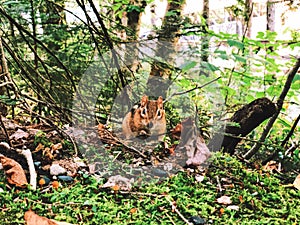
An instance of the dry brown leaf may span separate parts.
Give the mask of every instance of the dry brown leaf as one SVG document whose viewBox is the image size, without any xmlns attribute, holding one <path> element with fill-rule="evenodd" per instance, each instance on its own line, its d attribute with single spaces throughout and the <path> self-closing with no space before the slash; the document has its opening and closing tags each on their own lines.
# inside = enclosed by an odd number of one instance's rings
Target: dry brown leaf
<svg viewBox="0 0 300 225">
<path fill-rule="evenodd" d="M 43 144 L 39 143 L 38 145 L 32 153 L 34 153 L 39 152 L 39 151 L 44 149 L 45 147 Z"/>
<path fill-rule="evenodd" d="M 206 161 L 211 155 L 211 153 L 205 143 L 203 138 L 200 136 L 199 135 L 196 139 L 196 149 L 188 151 L 188 148 L 187 151 L 188 159 L 186 162 L 187 165 L 199 166 L 206 162 Z"/>
<path fill-rule="evenodd" d="M 300 190 L 300 173 L 296 178 L 293 183 L 293 186 L 299 190 Z"/>
<path fill-rule="evenodd" d="M 25 220 L 27 225 L 57 225 L 59 224 L 47 218 L 43 217 L 40 216 L 34 213 L 34 212 L 30 210 L 26 212 L 25 211 L 24 218 Z"/>
<path fill-rule="evenodd" d="M 182 123 L 176 126 L 174 130 L 179 131 L 180 129 L 180 140 L 179 149 L 184 149 L 186 150 L 186 154 L 188 158 L 185 163 L 189 166 L 198 166 L 203 165 L 206 161 L 211 155 L 211 154 L 202 137 L 199 133 L 195 124 L 192 118 L 188 117 L 190 118 L 185 119 Z"/>
<path fill-rule="evenodd" d="M 18 140 L 21 139 L 27 139 L 29 137 L 29 133 L 22 130 L 23 129 L 18 129 L 15 133 L 10 136 L 10 139 Z"/>
<path fill-rule="evenodd" d="M 27 225 L 73 225 L 71 224 L 66 222 L 62 222 L 50 219 L 49 219 L 45 217 L 40 216 L 34 213 L 34 212 L 30 210 L 26 212 L 25 211 L 24 218 L 25 220 Z"/>
<path fill-rule="evenodd" d="M 62 149 L 63 148 L 62 143 L 59 143 L 52 145 L 51 148 L 52 151 L 56 151 Z"/>
<path fill-rule="evenodd" d="M 176 139 L 180 139 L 180 137 L 182 130 L 182 123 L 178 123 L 175 127 L 175 128 L 171 130 L 172 137 Z"/>
<path fill-rule="evenodd" d="M 28 184 L 25 173 L 23 169 L 19 163 L 12 159 L 0 155 L 0 160 L 2 164 L 5 171 L 5 173 L 7 177 L 7 181 L 11 184 L 13 184 L 19 187 L 23 187 L 27 185 Z"/>
<path fill-rule="evenodd" d="M 132 183 L 134 182 L 133 178 L 131 179 L 129 179 L 120 175 L 116 175 L 116 176 L 109 177 L 107 182 L 101 187 L 106 188 L 112 188 L 113 190 L 117 188 L 118 188 L 118 190 L 126 191 L 130 191 L 132 187 Z"/>
<path fill-rule="evenodd" d="M 271 172 L 275 170 L 276 171 L 280 172 L 279 169 L 279 164 L 275 161 L 269 161 L 266 165 L 261 168 L 265 171 L 271 171 Z"/>
</svg>

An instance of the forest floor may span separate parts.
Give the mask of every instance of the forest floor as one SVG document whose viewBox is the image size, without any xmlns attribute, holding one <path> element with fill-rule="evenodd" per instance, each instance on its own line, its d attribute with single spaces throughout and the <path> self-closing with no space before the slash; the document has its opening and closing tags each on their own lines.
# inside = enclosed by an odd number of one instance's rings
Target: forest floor
<svg viewBox="0 0 300 225">
<path fill-rule="evenodd" d="M 156 175 L 149 179 L 148 174 L 132 176 L 129 180 L 125 176 L 128 171 L 119 165 L 118 176 L 116 172 L 109 174 L 109 167 L 105 168 L 105 176 L 95 169 L 96 164 L 75 161 L 73 145 L 64 135 L 48 126 L 21 124 L 8 120 L 4 121 L 5 129 L 0 135 L 2 141 L 9 141 L 13 149 L 8 150 L 0 146 L 0 153 L 19 162 L 29 181 L 28 168 L 25 159 L 13 150 L 25 148 L 31 150 L 34 163 L 38 177 L 38 183 L 36 191 L 29 187 L 17 187 L 9 182 L 9 175 L 7 167 L 0 171 L 0 200 L 1 204 L 0 219 L 0 224 L 42 224 L 42 222 L 29 222 L 28 218 L 24 219 L 25 213 L 31 210 L 41 217 L 37 217 L 37 221 L 43 217 L 57 221 L 62 221 L 74 224 L 220 224 L 300 224 L 300 199 L 299 180 L 295 181 L 296 173 L 286 173 L 277 169 L 278 164 L 262 167 L 243 162 L 236 157 L 219 152 L 212 154 L 208 166 L 202 169 L 196 168 L 183 168 L 172 174 L 162 174 L 157 170 Z M 54 164 L 58 164 L 66 170 L 62 173 L 52 174 L 50 167 Z M 111 161 L 111 165 L 115 164 L 115 157 L 120 155 L 106 143 L 105 147 L 110 149 L 113 156 L 106 159 Z M 96 137 L 90 134 L 89 141 Z M 128 158 L 124 157 L 125 162 Z M 49 222 L 44 224 L 53 224 Z"/>
</svg>

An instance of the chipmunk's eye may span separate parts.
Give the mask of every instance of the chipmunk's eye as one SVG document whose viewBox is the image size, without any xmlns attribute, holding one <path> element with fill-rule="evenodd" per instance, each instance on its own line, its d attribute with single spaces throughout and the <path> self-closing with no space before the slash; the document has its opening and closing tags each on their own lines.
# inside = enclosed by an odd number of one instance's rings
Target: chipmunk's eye
<svg viewBox="0 0 300 225">
<path fill-rule="evenodd" d="M 141 116 L 144 117 L 146 117 L 147 111 L 146 107 L 145 109 L 144 107 L 141 112 Z"/>
<path fill-rule="evenodd" d="M 161 109 L 158 109 L 156 113 L 156 117 L 157 119 L 161 119 L 162 117 L 162 113 Z"/>
<path fill-rule="evenodd" d="M 157 116 L 160 117 L 161 115 L 161 114 L 160 110 L 157 110 Z"/>
</svg>

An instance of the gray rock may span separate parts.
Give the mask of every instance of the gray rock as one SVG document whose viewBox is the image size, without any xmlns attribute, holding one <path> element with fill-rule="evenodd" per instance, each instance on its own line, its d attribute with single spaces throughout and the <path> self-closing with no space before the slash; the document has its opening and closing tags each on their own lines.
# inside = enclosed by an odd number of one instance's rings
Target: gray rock
<svg viewBox="0 0 300 225">
<path fill-rule="evenodd" d="M 62 175 L 60 174 L 65 174 L 67 172 L 65 168 L 64 168 L 58 164 L 52 164 L 50 168 L 50 174 L 53 176 Z"/>
</svg>

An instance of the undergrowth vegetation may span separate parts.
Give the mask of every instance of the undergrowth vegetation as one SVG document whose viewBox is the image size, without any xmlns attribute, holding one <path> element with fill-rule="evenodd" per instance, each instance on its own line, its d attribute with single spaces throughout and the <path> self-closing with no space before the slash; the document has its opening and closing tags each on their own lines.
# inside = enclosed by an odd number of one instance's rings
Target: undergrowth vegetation
<svg viewBox="0 0 300 225">
<path fill-rule="evenodd" d="M 203 180 L 199 180 L 196 171 L 181 172 L 165 180 L 157 180 L 150 183 L 136 182 L 131 192 L 101 188 L 105 180 L 82 174 L 76 178 L 73 184 L 63 183 L 57 190 L 53 189 L 32 191 L 26 190 L 8 189 L 4 183 L 0 183 L 2 190 L 0 194 L 2 209 L 0 213 L 1 224 L 24 224 L 23 216 L 25 211 L 31 209 L 42 216 L 76 224 L 187 224 L 183 219 L 189 220 L 195 224 L 288 224 L 298 224 L 300 216 L 299 206 L 300 202 L 300 192 L 288 185 L 294 180 L 282 174 L 272 174 L 265 171 L 248 168 L 234 157 L 217 153 L 212 158 Z M 216 200 L 222 196 L 230 197 L 234 209 Z"/>
<path fill-rule="evenodd" d="M 300 192 L 293 183 L 300 167 L 300 128 L 299 124 L 300 92 L 300 39 L 299 30 L 290 28 L 285 31 L 292 34 L 289 40 L 280 40 L 280 34 L 272 30 L 264 30 L 256 33 L 255 37 L 246 34 L 250 29 L 250 13 L 257 15 L 263 14 L 241 0 L 237 4 L 221 9 L 228 14 L 218 15 L 219 11 L 204 15 L 184 15 L 184 0 L 168 1 L 165 16 L 154 15 L 158 9 L 153 0 L 75 1 L 0 0 L 0 126 L 0 154 L 14 159 L 20 163 L 28 175 L 28 165 L 18 153 L 27 150 L 31 153 L 37 174 L 37 180 L 46 177 L 50 183 L 43 183 L 35 190 L 18 188 L 7 182 L 4 172 L 0 169 L 0 225 L 25 224 L 24 213 L 31 209 L 40 216 L 82 225 L 103 224 L 273 224 L 286 224 L 297 225 L 300 221 Z M 103 187 L 109 177 L 117 174 L 133 177 L 130 163 L 143 172 L 148 165 L 164 168 L 164 160 L 174 156 L 186 164 L 186 152 L 192 160 L 214 136 L 229 136 L 236 133 L 225 133 L 227 125 L 238 129 L 242 122 L 229 121 L 232 116 L 244 106 L 259 98 L 267 98 L 274 106 L 274 113 L 248 132 L 236 134 L 233 138 L 240 141 L 232 151 L 232 155 L 215 151 L 207 167 L 201 172 L 197 165 L 183 165 L 171 175 L 164 171 L 156 170 L 158 174 L 169 178 L 164 179 L 157 177 L 149 182 L 146 177 L 136 176 L 131 188 L 125 191 L 116 186 L 109 188 Z M 121 133 L 122 119 L 140 100 L 146 94 L 152 101 L 162 95 L 166 119 L 166 136 L 156 149 L 148 149 L 128 144 Z M 174 129 L 184 121 L 192 118 L 196 125 L 185 133 L 187 142 L 181 145 L 182 137 L 174 135 Z M 221 27 L 229 23 L 237 27 L 235 32 L 227 33 L 214 30 L 212 21 Z M 68 167 L 63 173 L 51 174 L 49 167 L 58 162 Z M 159 20 L 161 24 L 143 24 L 141 20 L 147 12 L 151 14 L 151 21 Z M 75 158 L 89 163 L 69 169 Z M 296 1 L 283 1 L 294 12 Z M 56 175 L 62 175 L 70 180 L 58 180 Z M 240 22 L 243 31 L 237 34 Z M 146 28 L 145 34 L 138 33 Z M 177 152 L 177 145 L 183 151 Z M 266 4 L 265 12 L 271 4 Z"/>
</svg>

